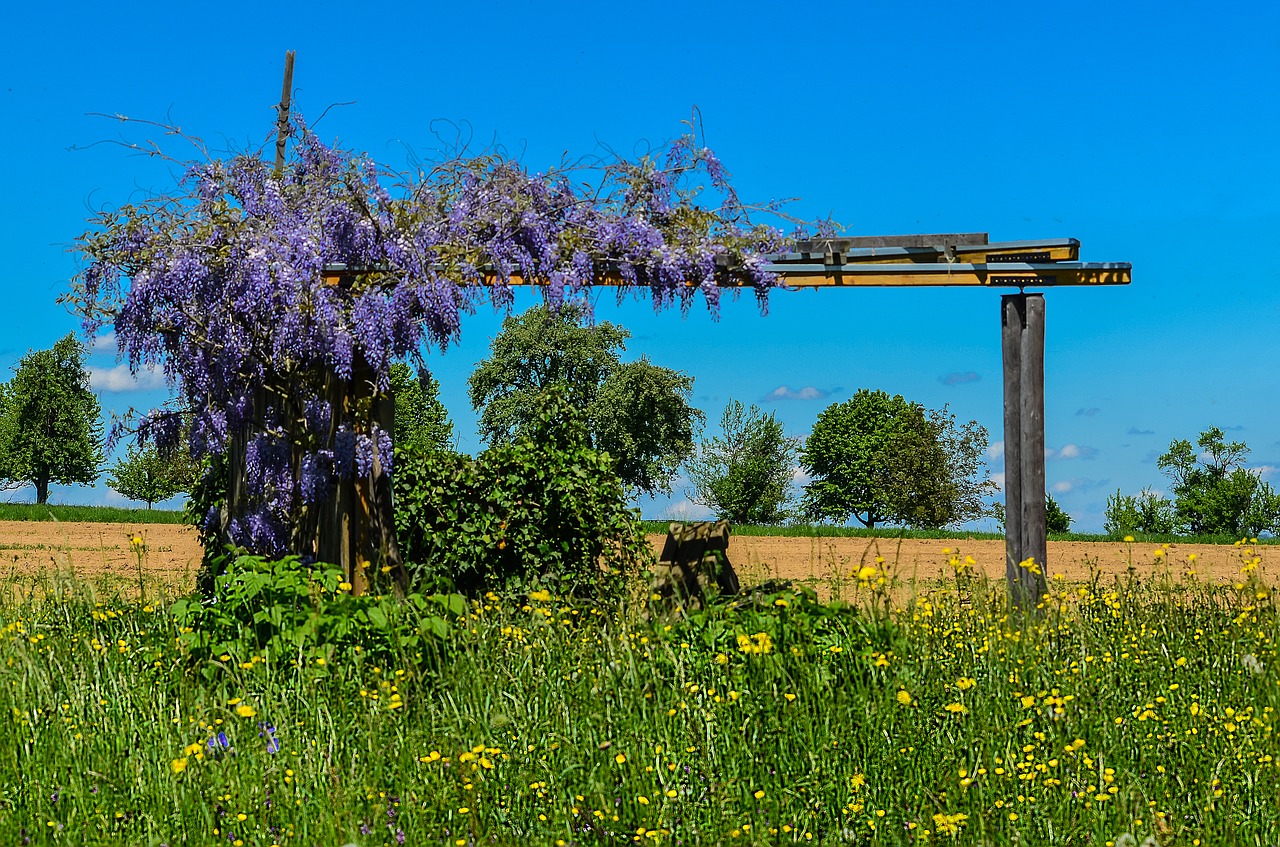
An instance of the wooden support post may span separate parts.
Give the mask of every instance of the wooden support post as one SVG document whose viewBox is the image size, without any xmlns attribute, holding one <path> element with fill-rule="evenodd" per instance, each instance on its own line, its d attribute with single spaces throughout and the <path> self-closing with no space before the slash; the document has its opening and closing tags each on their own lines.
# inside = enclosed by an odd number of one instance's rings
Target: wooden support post
<svg viewBox="0 0 1280 847">
<path fill-rule="evenodd" d="M 289 133 L 289 120 L 291 105 L 291 96 L 295 57 L 295 51 L 289 50 L 286 54 L 281 101 L 278 107 L 278 118 L 275 163 L 275 173 L 278 178 L 283 172 L 286 144 Z"/>
<path fill-rule="evenodd" d="M 1044 411 L 1044 357 L 1045 303 L 1043 295 L 1020 293 L 1001 297 L 1004 383 L 1004 442 L 1006 509 L 1006 573 L 1010 598 L 1021 608 L 1034 608 L 1047 590 L 1046 565 L 1047 558 Z M 1029 559 L 1034 559 L 1035 570 L 1020 564 Z"/>
</svg>

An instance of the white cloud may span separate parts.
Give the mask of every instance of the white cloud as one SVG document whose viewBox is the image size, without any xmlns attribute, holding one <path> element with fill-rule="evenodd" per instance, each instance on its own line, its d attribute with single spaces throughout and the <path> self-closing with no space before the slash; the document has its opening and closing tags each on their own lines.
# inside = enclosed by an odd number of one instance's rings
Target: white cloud
<svg viewBox="0 0 1280 847">
<path fill-rule="evenodd" d="M 1097 449 L 1089 446 L 1068 443 L 1057 449 L 1046 447 L 1045 452 L 1046 459 L 1093 459 L 1097 454 Z"/>
<path fill-rule="evenodd" d="M 102 391 L 115 392 L 142 391 L 165 388 L 165 380 L 162 372 L 153 368 L 145 368 L 136 375 L 130 373 L 129 368 L 126 364 L 122 363 L 111 368 L 89 367 L 91 388 Z"/>
<path fill-rule="evenodd" d="M 990 460 L 999 460 L 1003 458 L 1004 454 L 1004 441 L 1000 440 L 991 443 L 987 448 L 986 454 Z"/>
<path fill-rule="evenodd" d="M 1054 483 L 1051 487 L 1053 492 L 1058 493 L 1065 493 L 1071 491 L 1074 487 L 1074 482 L 1070 480 L 1063 480 Z"/>
<path fill-rule="evenodd" d="M 94 337 L 91 349 L 93 353 L 117 353 L 117 347 L 116 334 L 113 329 L 105 334 Z"/>
<path fill-rule="evenodd" d="M 1001 471 L 990 473 L 990 480 L 994 482 L 999 489 L 1003 491 L 1005 484 L 1005 472 Z"/>
<path fill-rule="evenodd" d="M 1248 469 L 1248 472 L 1260 479 L 1269 479 L 1275 476 L 1280 470 L 1280 466 L 1272 465 L 1263 465 Z"/>
<path fill-rule="evenodd" d="M 692 502 L 688 498 L 669 504 L 664 511 L 662 520 L 672 521 L 693 520 L 707 520 L 713 517 L 712 511 L 706 507 Z"/>
<path fill-rule="evenodd" d="M 813 479 L 810 475 L 804 471 L 803 467 L 797 466 L 792 468 L 791 473 L 791 477 L 793 485 L 802 486 L 806 485 Z"/>
<path fill-rule="evenodd" d="M 764 399 L 768 401 L 785 400 L 819 400 L 828 396 L 828 392 L 813 386 L 807 386 L 793 390 L 786 385 L 782 385 L 765 395 Z"/>
</svg>

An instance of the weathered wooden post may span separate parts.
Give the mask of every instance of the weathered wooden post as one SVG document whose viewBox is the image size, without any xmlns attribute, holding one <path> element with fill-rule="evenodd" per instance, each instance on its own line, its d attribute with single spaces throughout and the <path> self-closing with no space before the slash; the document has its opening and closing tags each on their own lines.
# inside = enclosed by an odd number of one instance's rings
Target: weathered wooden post
<svg viewBox="0 0 1280 847">
<path fill-rule="evenodd" d="M 1004 386 L 1004 437 L 1006 516 L 1006 573 L 1011 599 L 1020 607 L 1033 608 L 1047 590 L 1046 571 L 1047 548 L 1046 531 L 1044 407 L 1044 359 L 1045 303 L 1043 295 L 1020 293 L 1001 297 Z M 1022 566 L 1030 558 L 1034 565 Z"/>
</svg>

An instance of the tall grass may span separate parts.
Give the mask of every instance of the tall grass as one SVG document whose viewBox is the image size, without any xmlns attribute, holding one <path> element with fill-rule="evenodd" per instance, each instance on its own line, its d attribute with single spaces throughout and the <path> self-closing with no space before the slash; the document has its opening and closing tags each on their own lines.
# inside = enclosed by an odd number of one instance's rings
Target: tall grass
<svg viewBox="0 0 1280 847">
<path fill-rule="evenodd" d="M 1275 595 L 1248 573 L 1231 586 L 1126 579 L 1054 586 L 1038 614 L 1023 615 L 1005 606 L 998 588 L 961 573 L 957 588 L 896 602 L 891 578 L 863 569 L 843 603 L 819 605 L 808 592 L 786 591 L 669 620 L 636 607 L 600 608 L 541 595 L 476 603 L 453 629 L 445 649 L 377 665 L 358 650 L 321 656 L 226 654 L 196 665 L 175 646 L 178 631 L 162 597 L 125 602 L 69 580 L 6 583 L 0 602 L 0 843 L 79 844 L 645 844 L 909 843 L 1080 844 L 1136 843 L 1271 844 L 1280 841 L 1280 754 L 1275 733 L 1280 696 Z"/>
</svg>

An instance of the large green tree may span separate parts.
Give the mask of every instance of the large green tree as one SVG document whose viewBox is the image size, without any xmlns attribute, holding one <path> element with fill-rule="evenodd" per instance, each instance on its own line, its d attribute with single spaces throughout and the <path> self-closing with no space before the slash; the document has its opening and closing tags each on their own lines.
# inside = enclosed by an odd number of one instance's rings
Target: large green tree
<svg viewBox="0 0 1280 847">
<path fill-rule="evenodd" d="M 439 382 L 427 372 L 420 370 L 415 374 L 407 364 L 395 363 L 390 368 L 389 377 L 395 403 L 393 436 L 396 449 L 413 449 L 429 451 L 445 451 L 454 449 L 453 425 L 439 396 Z"/>
<path fill-rule="evenodd" d="M 973 420 L 959 428 L 948 409 L 930 411 L 897 395 L 863 389 L 847 402 L 831 405 L 820 414 L 801 452 L 801 465 L 812 479 L 806 486 L 802 510 L 809 519 L 842 523 L 854 518 L 867 527 L 886 522 L 937 529 L 982 516 L 986 511 L 981 498 L 996 488 L 985 476 L 982 456 L 987 444 L 987 431 Z"/>
<path fill-rule="evenodd" d="M 748 410 L 740 401 L 731 401 L 724 410 L 721 422 L 721 435 L 703 440 L 696 455 L 687 462 L 688 474 L 693 490 L 690 500 L 711 509 L 717 517 L 739 524 L 766 525 L 781 523 L 791 515 L 791 488 L 799 439 L 785 436 L 782 425 L 772 413 L 763 413 L 753 404 Z"/>
<path fill-rule="evenodd" d="M 36 488 L 36 503 L 47 503 L 50 483 L 67 484 L 90 484 L 98 477 L 103 459 L 103 430 L 99 403 L 89 384 L 89 376 L 83 365 L 86 349 L 70 333 L 48 350 L 30 352 L 20 360 L 13 377 L 0 394 L 0 483 L 8 487 L 30 484 Z"/>
<path fill-rule="evenodd" d="M 646 359 L 624 364 L 619 358 L 630 332 L 609 322 L 590 324 L 578 306 L 566 305 L 556 311 L 542 305 L 505 320 L 501 332 L 492 341 L 490 357 L 481 361 L 469 379 L 469 397 L 474 408 L 480 412 L 480 435 L 489 444 L 509 443 L 531 424 L 540 396 L 557 385 L 571 405 L 585 412 L 591 445 L 610 454 L 623 483 L 649 494 L 668 491 L 680 465 L 693 453 L 695 435 L 705 416 L 689 404 L 693 382 L 692 376 L 653 364 Z"/>
<path fill-rule="evenodd" d="M 1244 442 L 1227 441 L 1222 428 L 1211 427 L 1201 433 L 1195 445 L 1184 439 L 1172 441 L 1168 451 L 1157 459 L 1158 466 L 1172 480 L 1173 507 L 1177 529 L 1188 534 L 1255 535 L 1259 532 L 1280 530 L 1280 498 L 1269 484 L 1243 466 L 1250 450 Z"/>
</svg>

